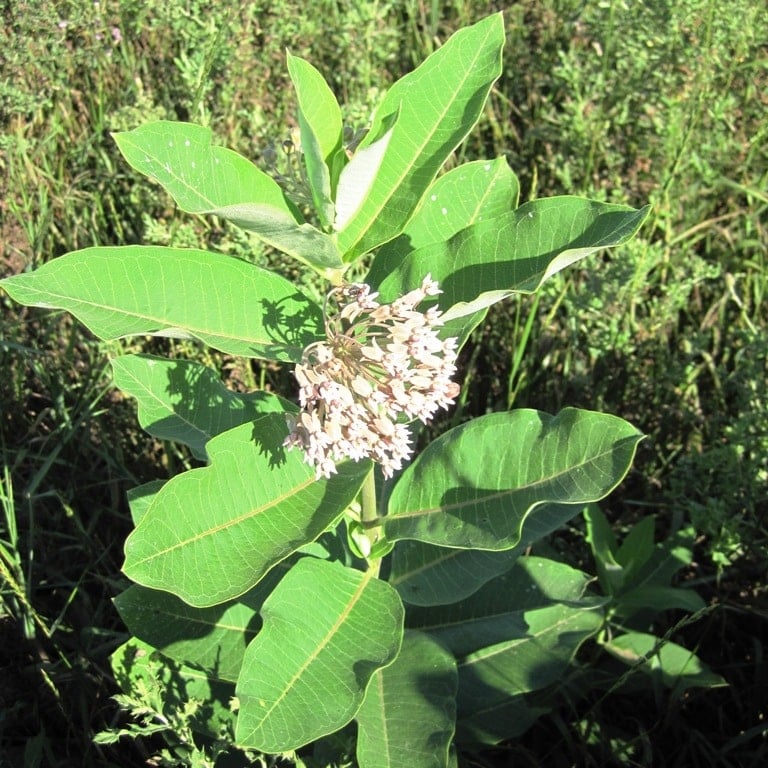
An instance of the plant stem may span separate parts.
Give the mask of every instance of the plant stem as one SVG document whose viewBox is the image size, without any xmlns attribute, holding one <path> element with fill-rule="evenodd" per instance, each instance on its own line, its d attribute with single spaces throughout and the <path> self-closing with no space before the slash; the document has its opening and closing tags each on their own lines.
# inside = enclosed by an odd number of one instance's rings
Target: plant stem
<svg viewBox="0 0 768 768">
<path fill-rule="evenodd" d="M 373 467 L 366 477 L 361 490 L 361 515 L 360 520 L 366 535 L 371 545 L 371 551 L 378 541 L 380 533 L 380 524 L 378 521 L 378 513 L 374 470 Z M 369 568 L 375 568 L 377 572 L 380 562 L 380 558 L 376 558 L 374 561 L 369 563 Z"/>
</svg>

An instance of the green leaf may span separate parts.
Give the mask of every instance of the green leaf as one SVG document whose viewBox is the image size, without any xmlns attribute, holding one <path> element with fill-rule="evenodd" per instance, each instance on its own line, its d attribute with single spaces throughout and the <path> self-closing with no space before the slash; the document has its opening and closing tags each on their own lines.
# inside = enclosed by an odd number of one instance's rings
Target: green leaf
<svg viewBox="0 0 768 768">
<path fill-rule="evenodd" d="M 496 14 L 457 32 L 415 70 L 394 84 L 377 110 L 371 130 L 361 148 L 382 137 L 382 126 L 399 114 L 384 160 L 364 203 L 337 236 L 345 261 L 350 261 L 398 235 L 412 214 L 430 183 L 449 156 L 465 137 L 480 115 L 491 87 L 501 71 L 501 52 L 504 42 L 504 26 L 501 14 Z"/>
<path fill-rule="evenodd" d="M 648 207 L 638 210 L 628 207 L 566 196 L 535 200 L 496 218 L 479 221 L 460 231 L 448 240 L 424 246 L 408 253 L 395 270 L 384 275 L 377 270 L 372 278 L 380 293 L 382 301 L 390 301 L 419 285 L 428 272 L 439 282 L 443 293 L 438 302 L 445 311 L 444 319 L 449 320 L 477 312 L 515 293 L 534 293 L 547 278 L 600 249 L 623 244 L 634 235 L 649 213 Z"/>
<path fill-rule="evenodd" d="M 535 515 L 544 504 L 572 505 L 574 516 L 585 503 L 602 498 L 613 490 L 628 470 L 642 434 L 626 422 L 613 416 L 569 408 L 554 416 L 528 409 L 486 415 L 452 429 L 433 442 L 405 471 L 395 486 L 389 500 L 389 515 L 381 520 L 388 540 L 414 539 L 444 546 L 493 550 L 510 549 L 519 543 L 526 519 Z"/>
<path fill-rule="evenodd" d="M 628 590 L 618 597 L 615 612 L 617 616 L 627 618 L 643 610 L 651 610 L 654 614 L 661 611 L 678 609 L 693 612 L 705 609 L 706 605 L 702 597 L 691 589 L 679 588 L 664 586 L 644 586 Z"/>
<path fill-rule="evenodd" d="M 362 572 L 326 561 L 303 558 L 290 570 L 264 604 L 262 610 L 263 628 L 247 649 L 236 691 L 241 705 L 236 735 L 238 744 L 274 753 L 297 748 L 343 727 L 356 715 L 371 677 L 376 671 L 392 662 L 397 655 L 402 639 L 403 609 L 397 593 L 385 583 L 375 578 L 372 571 Z"/>
<path fill-rule="evenodd" d="M 324 226 L 330 226 L 334 219 L 331 171 L 335 155 L 340 151 L 342 142 L 342 115 L 336 99 L 320 72 L 308 62 L 288 53 L 287 58 L 288 71 L 297 94 L 299 110 L 298 115 L 302 148 L 307 168 L 307 176 L 316 209 Z"/>
<path fill-rule="evenodd" d="M 246 647 L 256 634 L 261 624 L 258 614 L 263 602 L 284 574 L 280 567 L 273 569 L 256 587 L 238 599 L 218 606 L 206 608 L 193 608 L 169 593 L 133 585 L 116 597 L 113 602 L 132 635 L 180 663 L 200 669 L 215 679 L 236 682 L 241 666 Z"/>
<path fill-rule="evenodd" d="M 397 589 L 404 601 L 412 605 L 422 606 L 443 605 L 466 599 L 491 579 L 507 571 L 514 565 L 517 558 L 532 544 L 566 524 L 575 514 L 572 506 L 555 504 L 538 507 L 535 515 L 528 516 L 524 521 L 519 543 L 511 549 L 498 552 L 440 547 L 419 541 L 407 540 L 398 542 L 394 550 L 388 582 Z"/>
<path fill-rule="evenodd" d="M 167 722 L 175 712 L 177 718 L 185 711 L 184 717 L 195 732 L 214 738 L 234 731 L 235 716 L 229 706 L 234 693 L 234 685 L 210 677 L 205 673 L 177 663 L 161 654 L 150 646 L 132 637 L 112 654 L 110 661 L 116 682 L 133 700 L 140 699 L 144 706 L 159 707 Z M 193 701 L 198 704 L 194 707 L 189 705 Z"/>
<path fill-rule="evenodd" d="M 365 203 L 367 197 L 380 169 L 393 132 L 393 127 L 389 127 L 376 141 L 358 149 L 340 174 L 338 185 L 335 207 L 336 213 L 334 227 L 339 230 L 344 228 Z M 393 125 L 396 121 L 397 114 L 392 119 Z"/>
<path fill-rule="evenodd" d="M 24 305 L 63 309 L 73 314 L 99 338 L 108 340 L 125 336 L 152 335 L 194 338 L 229 354 L 299 362 L 304 348 L 322 335 L 322 310 L 283 277 L 230 256 L 193 249 L 176 249 L 153 246 L 126 246 L 103 248 L 89 248 L 54 259 L 35 271 L 10 277 L 0 283 L 13 299 Z"/>
<path fill-rule="evenodd" d="M 130 489 L 126 493 L 127 500 L 129 504 L 131 519 L 135 527 L 145 515 L 155 497 L 166 481 L 157 479 L 148 482 Z"/>
<path fill-rule="evenodd" d="M 131 131 L 112 134 L 120 150 L 132 167 L 160 184 L 174 199 L 181 209 L 189 213 L 218 215 L 256 234 L 267 243 L 318 268 L 336 268 L 341 266 L 340 256 L 332 239 L 303 221 L 298 209 L 288 201 L 279 185 L 247 159 L 229 149 L 211 145 L 212 134 L 209 128 L 189 123 L 159 121 L 147 123 Z"/>
<path fill-rule="evenodd" d="M 142 585 L 171 592 L 193 606 L 208 607 L 235 598 L 252 588 L 272 567 L 321 534 L 342 513 L 356 495 L 371 465 L 368 461 L 344 463 L 330 480 L 316 480 L 314 471 L 304 461 L 300 451 L 283 449 L 282 443 L 289 432 L 282 414 L 265 414 L 250 424 L 241 425 L 212 439 L 207 446 L 211 466 L 185 472 L 166 483 L 126 542 L 124 571 L 128 577 Z"/>
<path fill-rule="evenodd" d="M 531 725 L 542 709 L 537 709 L 526 699 L 525 694 L 542 689 L 559 681 L 566 675 L 571 660 L 581 644 L 600 629 L 603 619 L 601 608 L 574 607 L 564 604 L 525 611 L 522 617 L 525 627 L 504 642 L 489 646 L 469 655 L 459 662 L 458 733 L 459 740 L 491 744 L 519 735 Z"/>
<path fill-rule="evenodd" d="M 390 665 L 375 673 L 368 687 L 364 702 L 356 717 L 358 724 L 357 759 L 361 768 L 445 768 L 449 765 L 449 748 L 455 727 L 457 680 L 456 662 L 452 655 L 433 639 L 419 632 L 406 631 L 398 658 Z"/>
<path fill-rule="evenodd" d="M 615 555 L 617 548 L 617 543 L 612 530 L 604 514 L 596 504 L 590 504 L 585 509 L 583 514 L 586 524 L 586 540 L 592 551 L 599 580 L 605 593 L 611 595 L 619 593 L 624 582 L 623 568 L 616 560 Z"/>
<path fill-rule="evenodd" d="M 330 164 L 332 157 L 342 146 L 342 114 L 335 96 L 321 73 L 309 62 L 288 52 L 287 57 L 288 71 L 295 89 L 300 110 L 315 136 L 324 162 Z"/>
<path fill-rule="evenodd" d="M 449 240 L 454 235 L 472 224 L 501 216 L 516 208 L 519 194 L 519 183 L 504 157 L 491 161 L 474 161 L 463 164 L 438 177 L 425 194 L 422 203 L 404 229 L 402 234 L 382 246 L 377 253 L 366 281 L 369 285 L 378 286 L 389 273 L 396 269 L 402 260 L 411 252 L 425 246 Z"/>
<path fill-rule="evenodd" d="M 484 647 L 505 641 L 511 637 L 519 637 L 527 628 L 525 612 L 562 602 L 588 604 L 582 601 L 590 579 L 588 575 L 559 562 L 537 557 L 521 557 L 508 572 L 488 582 L 469 599 L 447 605 L 427 608 L 408 607 L 405 626 L 432 634 L 458 657 L 465 656 Z M 592 598 L 588 605 L 597 605 Z"/>
<path fill-rule="evenodd" d="M 405 602 L 418 606 L 442 605 L 465 599 L 471 595 L 485 583 L 496 576 L 507 571 L 514 563 L 519 553 L 517 548 L 500 552 L 491 552 L 440 547 L 413 540 L 404 540 L 397 543 L 394 549 L 388 583 L 395 587 Z"/>
<path fill-rule="evenodd" d="M 630 632 L 613 638 L 603 645 L 609 654 L 620 661 L 638 669 L 679 694 L 687 688 L 696 687 L 703 687 L 707 688 L 723 686 L 727 684 L 722 677 L 711 672 L 707 666 L 692 652 L 676 644 L 646 633 Z"/>
<path fill-rule="evenodd" d="M 284 413 L 296 408 L 290 402 L 268 392 L 258 391 L 246 394 L 234 392 L 226 388 L 215 371 L 195 361 L 174 360 L 146 355 L 124 355 L 112 361 L 115 385 L 138 401 L 138 417 L 140 425 L 150 434 L 160 439 L 175 441 L 189 446 L 197 459 L 207 460 L 205 444 L 214 436 L 270 412 Z"/>
</svg>

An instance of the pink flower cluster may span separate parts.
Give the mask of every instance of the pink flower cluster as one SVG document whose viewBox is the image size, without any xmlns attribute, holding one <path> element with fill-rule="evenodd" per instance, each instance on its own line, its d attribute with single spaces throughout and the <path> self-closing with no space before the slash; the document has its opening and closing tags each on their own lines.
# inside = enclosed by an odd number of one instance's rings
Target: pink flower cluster
<svg viewBox="0 0 768 768">
<path fill-rule="evenodd" d="M 289 418 L 290 433 L 284 442 L 287 447 L 299 447 L 305 452 L 305 461 L 316 468 L 317 477 L 329 477 L 336 472 L 336 462 L 346 458 L 357 460 L 368 457 L 381 464 L 384 476 L 390 477 L 412 453 L 406 421 L 418 419 L 426 424 L 440 408 L 448 408 L 461 389 L 451 380 L 456 371 L 456 338 L 440 340 L 437 329 L 442 325 L 439 311 L 434 306 L 421 313 L 416 308 L 426 297 L 440 294 L 437 283 L 427 276 L 421 286 L 390 304 L 381 305 L 366 284 L 351 284 L 332 290 L 326 302 L 326 339 L 308 346 L 294 372 L 300 386 L 299 396 L 302 412 Z M 330 316 L 327 310 L 329 300 L 339 303 L 338 311 Z"/>
</svg>

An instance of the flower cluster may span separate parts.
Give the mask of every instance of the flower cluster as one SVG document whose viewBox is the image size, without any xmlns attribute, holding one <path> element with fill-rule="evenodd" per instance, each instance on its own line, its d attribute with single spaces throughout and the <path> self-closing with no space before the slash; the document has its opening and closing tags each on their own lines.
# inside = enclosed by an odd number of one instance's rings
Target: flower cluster
<svg viewBox="0 0 768 768">
<path fill-rule="evenodd" d="M 439 408 L 447 408 L 458 394 L 459 386 L 451 380 L 456 371 L 456 338 L 439 339 L 437 329 L 442 323 L 439 311 L 434 306 L 422 312 L 415 309 L 426 297 L 440 294 L 437 283 L 427 276 L 421 286 L 390 304 L 381 305 L 366 284 L 352 284 L 333 289 L 326 300 L 325 324 L 327 338 L 306 348 L 294 372 L 300 386 L 299 396 L 302 412 L 289 418 L 290 433 L 284 445 L 303 449 L 306 462 L 316 467 L 317 477 L 330 477 L 336 470 L 336 462 L 346 458 L 357 460 L 368 457 L 380 463 L 385 476 L 390 477 L 411 454 L 410 435 L 405 422 L 415 419 L 427 423 Z M 335 313 L 329 314 L 329 301 L 339 305 Z"/>
</svg>

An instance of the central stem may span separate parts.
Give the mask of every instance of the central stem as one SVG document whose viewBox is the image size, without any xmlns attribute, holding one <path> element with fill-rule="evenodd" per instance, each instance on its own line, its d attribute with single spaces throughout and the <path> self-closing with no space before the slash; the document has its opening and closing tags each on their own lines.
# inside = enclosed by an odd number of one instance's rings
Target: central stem
<svg viewBox="0 0 768 768">
<path fill-rule="evenodd" d="M 381 528 L 380 523 L 378 523 L 378 513 L 374 469 L 373 467 L 366 477 L 361 490 L 361 523 L 367 537 L 371 545 L 371 551 L 379 540 Z M 378 571 L 380 562 L 380 558 L 376 558 L 370 567 Z"/>
</svg>

